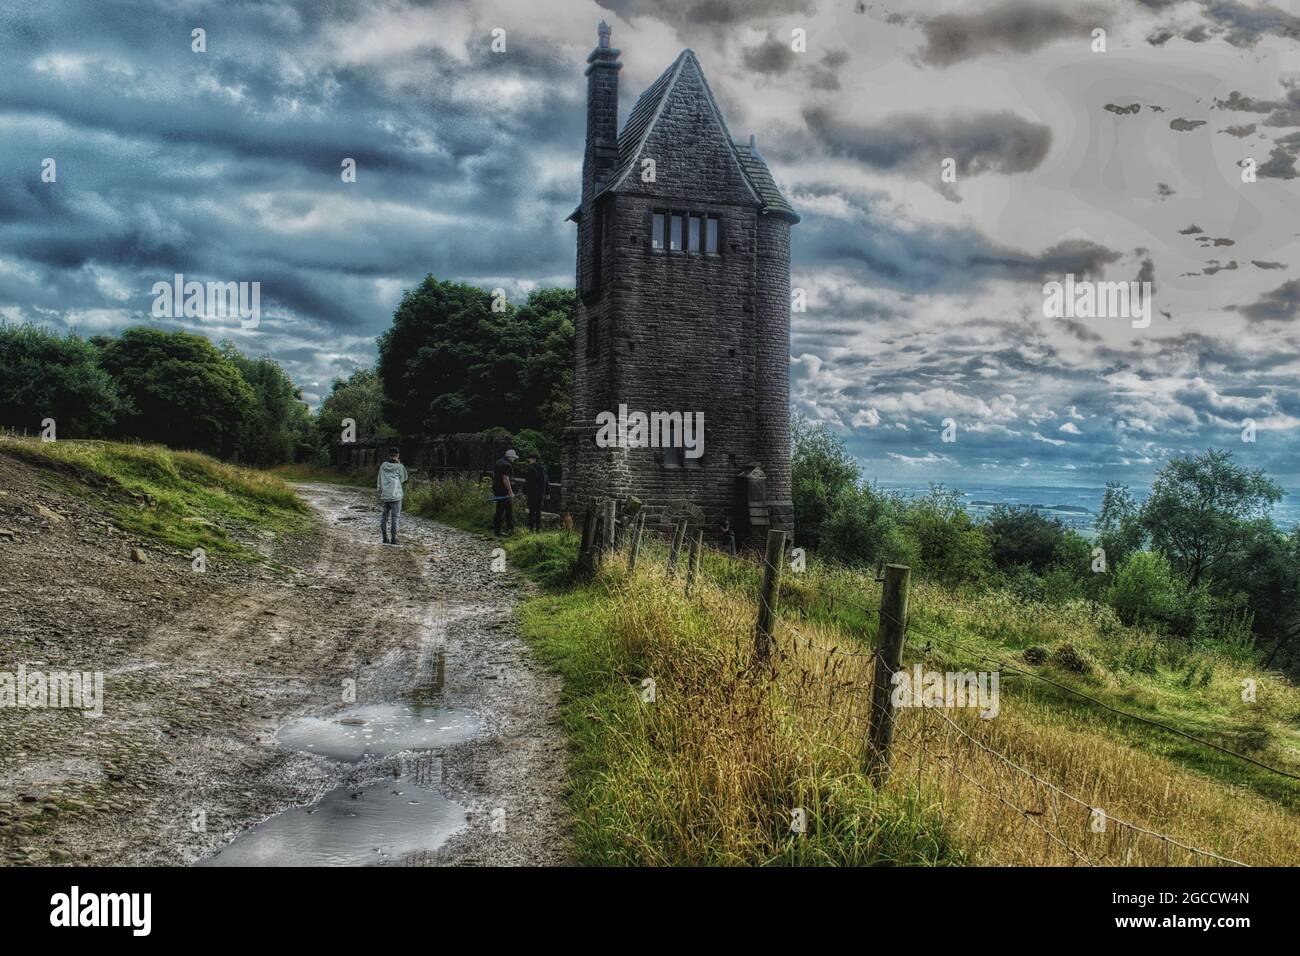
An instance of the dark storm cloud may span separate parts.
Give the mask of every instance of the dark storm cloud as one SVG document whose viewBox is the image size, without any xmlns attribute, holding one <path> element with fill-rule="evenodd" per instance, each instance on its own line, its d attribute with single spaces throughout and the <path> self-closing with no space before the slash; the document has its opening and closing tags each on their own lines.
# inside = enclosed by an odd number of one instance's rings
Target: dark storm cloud
<svg viewBox="0 0 1300 956">
<path fill-rule="evenodd" d="M 1287 321 L 1295 318 L 1300 307 L 1300 280 L 1291 280 L 1267 293 L 1254 303 L 1240 307 L 1239 311 L 1248 318 L 1264 321 Z"/>
<path fill-rule="evenodd" d="M 1237 47 L 1250 47 L 1266 36 L 1270 35 L 1290 39 L 1300 39 L 1300 18 L 1266 3 L 1249 6 L 1236 0 L 1202 0 L 1203 14 L 1213 22 L 1227 42 Z"/>
<path fill-rule="evenodd" d="M 885 170 L 908 168 L 929 170 L 938 183 L 940 164 L 947 157 L 955 159 L 959 177 L 988 173 L 1009 174 L 1033 170 L 1042 162 L 1051 144 L 1051 128 L 1024 119 L 1008 111 L 941 118 L 920 114 L 899 114 L 872 125 L 861 125 L 842 119 L 821 108 L 811 108 L 804 111 L 804 119 L 819 144 L 831 155 L 852 159 Z"/>
<path fill-rule="evenodd" d="M 742 49 L 742 62 L 747 69 L 761 74 L 770 75 L 786 73 L 795 63 L 798 56 L 793 50 L 791 44 L 775 37 L 770 31 L 761 43 Z"/>
<path fill-rule="evenodd" d="M 629 20 L 644 18 L 660 20 L 676 27 L 698 26 L 702 25 L 727 26 L 791 15 L 811 13 L 815 5 L 809 0 L 596 0 L 599 6 Z"/>
<path fill-rule="evenodd" d="M 804 262 L 847 267 L 859 271 L 861 281 L 907 292 L 943 293 L 977 288 L 992 280 L 1003 279 L 1037 283 L 1069 273 L 1079 276 L 1100 276 L 1104 267 L 1119 260 L 1123 254 L 1086 240 L 1074 239 L 1060 242 L 1040 252 L 1017 250 L 996 242 L 974 228 L 936 225 L 900 228 L 889 213 L 880 211 L 871 200 L 858 200 L 838 194 L 831 188 L 809 187 L 808 196 L 831 193 L 854 209 L 851 219 L 825 217 L 808 211 L 802 224 L 796 267 Z"/>
<path fill-rule="evenodd" d="M 1260 125 L 1287 127 L 1300 125 L 1300 82 L 1293 78 L 1287 78 L 1282 81 L 1283 94 L 1280 99 L 1268 100 L 1247 96 L 1237 91 L 1233 91 L 1225 98 L 1213 100 L 1212 107 L 1222 110 L 1241 112 L 1269 114 L 1260 121 Z"/>
<path fill-rule="evenodd" d="M 1277 141 L 1271 151 L 1268 159 L 1258 166 L 1257 172 L 1260 177 L 1289 180 L 1294 179 L 1299 175 L 1296 168 L 1297 155 L 1300 150 L 1300 145 L 1295 144 L 1296 136 Z"/>
<path fill-rule="evenodd" d="M 1086 44 L 1093 28 L 1104 24 L 1105 9 L 1098 5 L 1082 4 L 1072 9 L 1029 0 L 1005 0 L 1001 3 L 970 13 L 953 13 L 920 19 L 926 42 L 917 55 L 922 63 L 943 67 L 988 54 L 1005 53 L 1028 54 L 1054 41 L 1072 37 Z"/>
</svg>

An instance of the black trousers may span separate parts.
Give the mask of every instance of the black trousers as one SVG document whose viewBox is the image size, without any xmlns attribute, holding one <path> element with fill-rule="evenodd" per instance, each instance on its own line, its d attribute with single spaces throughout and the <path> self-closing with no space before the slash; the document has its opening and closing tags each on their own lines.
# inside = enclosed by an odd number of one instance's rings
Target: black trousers
<svg viewBox="0 0 1300 956">
<path fill-rule="evenodd" d="M 535 499 L 529 498 L 527 502 L 528 506 L 528 529 L 531 531 L 540 531 L 542 517 L 543 499 Z"/>
<path fill-rule="evenodd" d="M 504 498 L 496 502 L 496 509 L 494 517 L 494 532 L 500 534 L 503 529 L 514 531 L 513 512 L 513 498 Z"/>
</svg>

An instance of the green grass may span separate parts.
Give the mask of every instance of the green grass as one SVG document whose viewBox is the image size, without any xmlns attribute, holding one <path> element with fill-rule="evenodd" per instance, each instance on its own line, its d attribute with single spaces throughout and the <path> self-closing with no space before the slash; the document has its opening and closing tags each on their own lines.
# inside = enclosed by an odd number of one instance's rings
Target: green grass
<svg viewBox="0 0 1300 956">
<path fill-rule="evenodd" d="M 799 746 L 803 731 L 767 696 L 742 702 L 746 690 L 727 676 L 736 665 L 734 644 L 724 637 L 711 611 L 688 600 L 653 576 L 623 580 L 609 567 L 594 581 L 579 585 L 570 577 L 579 539 L 572 532 L 556 531 L 513 538 L 505 544 L 512 566 L 551 591 L 519 608 L 523 634 L 564 679 L 562 718 L 573 752 L 570 800 L 575 819 L 575 849 L 579 862 L 594 865 L 682 865 L 939 864 L 963 862 L 935 805 L 921 790 L 877 791 L 865 784 L 854 761 L 829 748 Z M 806 813 L 807 835 L 791 833 L 791 810 L 799 806 Z M 652 705 L 641 700 L 642 678 L 655 674 L 657 699 Z M 667 654 L 656 638 L 670 624 L 678 635 Z M 622 614 L 631 599 L 650 616 L 632 621 Z M 645 549 L 646 561 L 662 561 L 662 550 L 650 545 Z M 725 703 L 717 691 L 729 682 L 734 693 Z"/>
<path fill-rule="evenodd" d="M 269 473 L 289 482 L 299 482 L 337 484 L 355 487 L 373 487 L 375 482 L 377 466 L 362 468 L 341 468 L 315 463 L 296 463 L 277 466 L 269 469 Z"/>
<path fill-rule="evenodd" d="M 195 452 L 178 452 L 161 446 L 92 442 L 41 442 L 36 439 L 0 438 L 0 453 L 46 470 L 45 480 L 64 492 L 91 499 L 104 508 L 119 529 L 187 551 L 197 548 L 247 561 L 261 560 L 263 555 L 240 539 L 254 533 L 303 531 L 310 526 L 307 507 L 281 478 L 264 472 L 235 467 Z"/>
<path fill-rule="evenodd" d="M 488 500 L 491 495 L 490 484 L 467 478 L 450 478 L 432 481 L 413 481 L 408 493 L 405 508 L 408 512 L 433 519 L 463 530 L 479 533 L 491 533 L 495 503 Z M 526 527 L 522 499 L 517 497 L 514 501 L 514 513 L 516 528 Z"/>
</svg>

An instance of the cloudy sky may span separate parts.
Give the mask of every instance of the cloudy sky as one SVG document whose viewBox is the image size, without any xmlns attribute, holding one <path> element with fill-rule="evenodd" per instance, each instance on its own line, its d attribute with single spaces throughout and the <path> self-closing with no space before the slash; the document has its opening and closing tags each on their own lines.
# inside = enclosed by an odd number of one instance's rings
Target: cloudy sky
<svg viewBox="0 0 1300 956">
<path fill-rule="evenodd" d="M 577 201 L 584 129 L 585 58 L 603 16 L 623 53 L 622 114 L 684 46 L 696 50 L 737 140 L 751 133 L 804 222 L 794 228 L 793 285 L 807 291 L 807 311 L 793 316 L 792 405 L 841 432 L 873 478 L 1097 484 L 1113 478 L 1142 483 L 1165 458 L 1213 445 L 1300 485 L 1300 4 L 1210 0 L 925 0 L 529 0 L 467 3 L 412 0 L 90 0 L 8 0 L 0 19 L 0 318 L 95 334 L 145 322 L 190 329 L 281 360 L 314 403 L 334 379 L 368 363 L 402 293 L 428 273 L 522 294 L 539 285 L 573 285 L 573 226 L 563 220 Z M 223 319 L 152 320 L 152 285 L 178 272 L 198 281 L 260 281 L 263 317 L 255 331 Z M 1042 286 L 1070 273 L 1081 279 L 1153 282 L 1156 314 L 1144 330 L 1125 319 L 1046 319 Z M 356 158 L 357 182 L 342 182 L 342 158 Z M 193 29 L 206 30 L 206 53 L 192 52 Z M 41 181 L 44 159 L 56 160 L 56 182 Z M 1256 442 L 1240 440 L 1245 418 L 1256 422 Z M 492 30 L 504 30 L 505 52 L 492 52 Z M 953 419 L 956 442 L 942 442 L 944 419 Z M 941 179 L 944 159 L 953 159 L 956 182 Z M 806 50 L 792 49 L 795 29 L 805 31 Z"/>
</svg>

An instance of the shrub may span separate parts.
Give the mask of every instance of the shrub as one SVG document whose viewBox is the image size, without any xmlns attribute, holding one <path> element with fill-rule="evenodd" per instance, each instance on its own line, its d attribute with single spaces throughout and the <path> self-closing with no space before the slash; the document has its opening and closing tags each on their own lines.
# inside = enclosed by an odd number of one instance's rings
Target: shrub
<svg viewBox="0 0 1300 956">
<path fill-rule="evenodd" d="M 1117 569 L 1107 595 L 1108 601 L 1125 624 L 1155 624 L 1167 627 L 1177 611 L 1182 591 L 1166 557 L 1158 551 L 1139 551 L 1134 553 Z"/>
<path fill-rule="evenodd" d="M 918 565 L 922 571 L 939 579 L 953 583 L 978 581 L 992 573 L 992 563 L 988 538 L 961 505 L 957 494 L 935 485 L 928 495 L 913 502 L 907 510 L 903 525 L 904 531 L 913 541 Z"/>
</svg>

